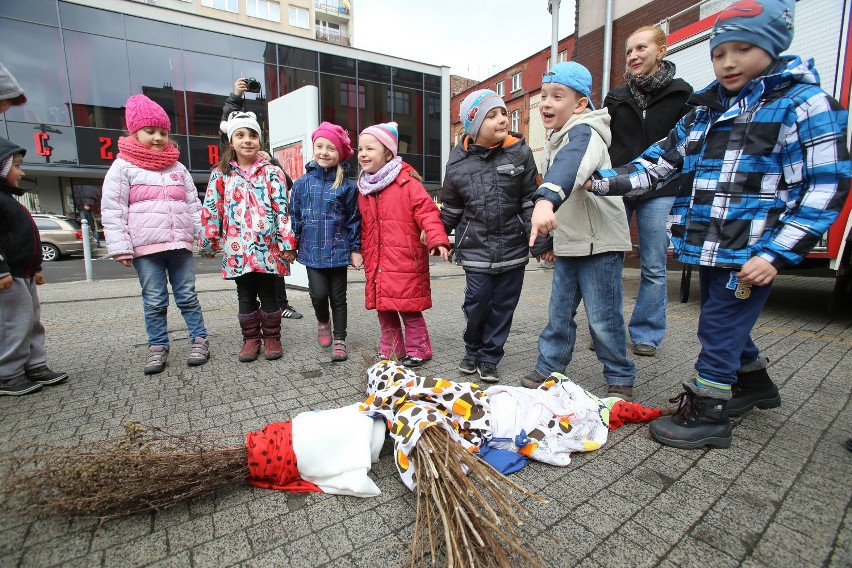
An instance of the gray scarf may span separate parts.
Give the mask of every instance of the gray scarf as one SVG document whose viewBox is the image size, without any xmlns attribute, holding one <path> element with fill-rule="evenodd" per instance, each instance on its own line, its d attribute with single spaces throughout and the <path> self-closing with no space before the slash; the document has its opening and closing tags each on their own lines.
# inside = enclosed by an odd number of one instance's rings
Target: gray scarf
<svg viewBox="0 0 852 568">
<path fill-rule="evenodd" d="M 632 97 L 640 109 L 645 110 L 649 102 L 650 96 L 660 91 L 670 84 L 674 77 L 676 70 L 675 64 L 666 60 L 662 60 L 660 66 L 657 71 L 652 74 L 635 76 L 626 71 L 625 78 Z"/>
</svg>

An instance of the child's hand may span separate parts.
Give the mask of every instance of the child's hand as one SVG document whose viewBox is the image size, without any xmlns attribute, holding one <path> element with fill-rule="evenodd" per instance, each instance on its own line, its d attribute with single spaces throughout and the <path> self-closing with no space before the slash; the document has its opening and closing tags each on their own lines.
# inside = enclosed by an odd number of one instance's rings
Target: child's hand
<svg viewBox="0 0 852 568">
<path fill-rule="evenodd" d="M 593 186 L 592 185 L 592 179 L 589 179 L 580 186 L 579 185 L 578 189 L 587 191 L 591 191 Z"/>
<path fill-rule="evenodd" d="M 290 250 L 283 250 L 285 251 L 281 251 L 280 255 L 282 259 L 289 263 L 295 262 L 296 254 L 294 251 Z"/>
<path fill-rule="evenodd" d="M 544 237 L 557 228 L 557 223 L 552 203 L 546 199 L 539 199 L 535 205 L 531 221 L 531 231 L 529 245 L 531 248 L 535 243 L 535 239 L 539 236 Z"/>
<path fill-rule="evenodd" d="M 237 96 L 242 97 L 247 90 L 247 83 L 245 78 L 240 78 L 235 81 L 233 91 Z"/>
<path fill-rule="evenodd" d="M 535 257 L 537 261 L 542 262 L 542 261 L 547 262 L 555 262 L 555 255 L 552 250 L 543 253 Z"/>
<path fill-rule="evenodd" d="M 740 271 L 736 276 L 743 283 L 756 285 L 760 286 L 770 284 L 779 271 L 770 262 L 758 257 L 751 257 L 742 267 Z"/>
<path fill-rule="evenodd" d="M 201 253 L 201 256 L 204 258 L 215 258 L 217 254 L 213 253 Z"/>
<path fill-rule="evenodd" d="M 45 283 L 45 279 L 42 273 L 41 272 L 37 272 L 34 276 L 34 281 L 36 285 L 42 285 Z"/>
<path fill-rule="evenodd" d="M 353 251 L 351 254 L 351 263 L 353 267 L 357 270 L 361 269 L 363 265 L 363 257 L 360 252 Z"/>
<path fill-rule="evenodd" d="M 427 236 L 425 230 L 422 230 L 420 236 L 420 241 L 424 246 L 427 245 Z"/>
<path fill-rule="evenodd" d="M 439 256 L 445 261 L 449 261 L 449 251 L 446 247 L 442 246 L 437 247 L 430 250 L 430 255 Z"/>
<path fill-rule="evenodd" d="M 10 274 L 0 278 L 0 291 L 10 289 L 13 284 L 13 278 Z"/>
<path fill-rule="evenodd" d="M 132 265 L 132 260 L 130 259 L 121 259 L 116 261 L 126 267 L 131 267 Z"/>
</svg>

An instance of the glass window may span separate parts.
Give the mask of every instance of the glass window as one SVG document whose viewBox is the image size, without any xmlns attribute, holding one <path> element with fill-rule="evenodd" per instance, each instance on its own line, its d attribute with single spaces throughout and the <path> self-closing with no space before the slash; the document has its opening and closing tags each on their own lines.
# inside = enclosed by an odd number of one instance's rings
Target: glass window
<svg viewBox="0 0 852 568">
<path fill-rule="evenodd" d="M 441 156 L 442 121 L 441 120 L 441 95 L 433 93 L 426 93 L 426 110 L 425 139 L 425 154 L 435 156 Z"/>
<path fill-rule="evenodd" d="M 148 19 L 125 15 L 126 38 L 133 41 L 170 47 L 181 48 L 181 40 L 180 29 L 178 25 L 154 21 Z"/>
<path fill-rule="evenodd" d="M 0 60 L 24 87 L 28 101 L 25 105 L 12 107 L 5 113 L 6 120 L 71 125 L 69 86 L 65 69 L 65 55 L 59 29 L 0 18 Z M 38 52 L 38 57 L 32 57 Z"/>
<path fill-rule="evenodd" d="M 3 16 L 27 21 L 58 26 L 58 17 L 56 7 L 54 0 L 3 0 Z"/>
<path fill-rule="evenodd" d="M 199 137 L 194 137 L 190 136 L 188 152 L 189 156 L 189 168 L 194 171 L 202 171 L 209 172 L 219 162 L 221 149 L 219 138 Z"/>
<path fill-rule="evenodd" d="M 341 92 L 355 92 L 355 80 L 343 77 L 320 74 L 320 102 L 321 108 L 320 121 L 328 121 L 337 124 L 351 132 L 357 132 L 357 107 L 348 105 L 348 100 L 342 101 Z"/>
<path fill-rule="evenodd" d="M 356 77 L 356 59 L 321 53 L 320 56 L 320 72 L 327 73 L 349 77 Z"/>
<path fill-rule="evenodd" d="M 237 0 L 201 0 L 202 6 L 204 6 L 236 13 L 238 13 Z"/>
<path fill-rule="evenodd" d="M 424 156 L 424 169 L 422 173 L 425 183 L 441 183 L 441 160 L 439 156 Z"/>
<path fill-rule="evenodd" d="M 278 50 L 279 64 L 285 66 L 313 70 L 317 70 L 317 52 L 291 47 L 279 45 Z"/>
<path fill-rule="evenodd" d="M 24 159 L 24 164 L 37 164 L 41 165 L 64 164 L 77 165 L 77 148 L 75 141 L 74 129 L 69 126 L 58 126 L 45 124 L 19 123 L 6 120 L 8 138 L 27 150 Z"/>
<path fill-rule="evenodd" d="M 253 17 L 259 18 L 276 22 L 280 22 L 280 7 L 279 3 L 265 0 L 246 0 L 247 15 Z"/>
<path fill-rule="evenodd" d="M 410 94 L 396 90 L 393 92 L 388 92 L 387 107 L 387 111 L 393 115 L 402 114 L 408 115 L 411 111 L 410 104 Z"/>
<path fill-rule="evenodd" d="M 206 53 L 217 54 L 225 53 L 226 54 L 231 52 L 230 41 L 232 36 L 182 26 L 181 29 L 182 42 L 184 49 Z"/>
<path fill-rule="evenodd" d="M 515 132 L 520 132 L 520 110 L 514 110 L 511 115 L 511 130 Z"/>
<path fill-rule="evenodd" d="M 62 228 L 58 222 L 49 219 L 39 218 L 34 218 L 34 220 L 38 230 L 43 231 L 57 230 L 61 230 Z"/>
<path fill-rule="evenodd" d="M 183 82 L 183 62 L 180 50 L 132 42 L 127 42 L 128 55 L 132 93 L 143 93 L 163 107 L 169 116 L 172 124 L 172 132 L 186 134 L 186 119 Z"/>
<path fill-rule="evenodd" d="M 306 29 L 310 29 L 309 22 L 309 11 L 305 9 L 291 6 L 288 9 L 289 18 L 288 21 L 290 26 Z"/>
<path fill-rule="evenodd" d="M 314 71 L 308 71 L 300 69 L 296 69 L 287 67 L 278 67 L 280 87 L 280 97 L 307 85 L 318 85 L 317 73 Z"/>
<path fill-rule="evenodd" d="M 397 68 L 393 68 L 392 72 L 393 76 L 392 82 L 395 87 L 397 86 L 414 87 L 412 88 L 422 89 L 423 78 L 423 74 L 418 72 Z"/>
<path fill-rule="evenodd" d="M 187 115 L 189 126 L 189 134 L 204 136 L 218 136 L 225 97 L 231 92 L 233 85 L 231 62 L 230 58 L 191 52 L 183 52 Z"/>
<path fill-rule="evenodd" d="M 64 29 L 71 29 L 90 32 L 120 38 L 124 38 L 124 26 L 121 14 L 68 3 L 59 2 L 61 24 Z"/>
<path fill-rule="evenodd" d="M 423 92 L 418 90 L 398 88 L 394 85 L 392 93 L 394 104 L 393 120 L 399 124 L 399 151 L 403 153 L 422 154 L 423 124 Z M 421 165 L 417 170 L 423 170 Z"/>
<path fill-rule="evenodd" d="M 365 99 L 365 104 L 363 108 L 359 108 L 359 120 L 358 131 L 372 125 L 388 122 L 392 120 L 391 113 L 387 111 L 387 102 L 390 92 L 390 85 L 365 81 L 359 81 L 359 87 L 363 88 Z"/>
<path fill-rule="evenodd" d="M 232 57 L 240 59 L 270 63 L 277 63 L 277 45 L 273 43 L 269 43 L 235 36 L 231 36 Z"/>
<path fill-rule="evenodd" d="M 521 73 L 518 73 L 512 76 L 512 92 L 519 90 L 522 88 L 521 81 Z"/>
<path fill-rule="evenodd" d="M 391 70 L 390 66 L 363 61 L 358 61 L 357 66 L 359 79 L 363 79 L 380 82 L 389 83 L 391 75 Z"/>
<path fill-rule="evenodd" d="M 399 154 L 405 162 L 412 166 L 418 173 L 422 175 L 424 171 L 423 164 L 423 156 L 419 154 L 407 154 L 400 151 Z"/>
<path fill-rule="evenodd" d="M 424 83 L 425 89 L 434 92 L 440 92 L 441 90 L 442 78 L 439 76 L 424 74 Z"/>
<path fill-rule="evenodd" d="M 496 87 L 495 91 L 498 95 L 502 97 L 505 94 L 504 89 L 504 85 L 505 81 L 500 81 L 496 83 Z"/>
<path fill-rule="evenodd" d="M 64 35 L 66 48 L 68 53 L 68 70 L 70 81 L 73 118 L 76 126 L 120 129 L 124 128 L 124 105 L 130 94 L 130 83 L 125 42 L 121 40 L 76 32 L 67 31 Z"/>
</svg>

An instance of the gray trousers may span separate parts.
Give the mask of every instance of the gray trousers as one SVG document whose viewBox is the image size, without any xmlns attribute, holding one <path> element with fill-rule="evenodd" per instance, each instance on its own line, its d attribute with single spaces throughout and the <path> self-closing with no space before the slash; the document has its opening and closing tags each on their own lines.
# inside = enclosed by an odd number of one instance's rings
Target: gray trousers
<svg viewBox="0 0 852 568">
<path fill-rule="evenodd" d="M 40 320 L 40 304 L 34 278 L 19 278 L 15 277 L 11 288 L 0 291 L 0 380 L 8 380 L 22 375 L 26 370 L 38 367 L 46 364 L 45 329 Z"/>
</svg>

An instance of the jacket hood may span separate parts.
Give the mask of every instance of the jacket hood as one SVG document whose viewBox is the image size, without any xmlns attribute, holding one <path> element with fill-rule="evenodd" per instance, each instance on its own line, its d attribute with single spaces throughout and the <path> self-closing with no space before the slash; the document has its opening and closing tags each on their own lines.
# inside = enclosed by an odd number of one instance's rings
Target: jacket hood
<svg viewBox="0 0 852 568">
<path fill-rule="evenodd" d="M 561 129 L 552 131 L 546 142 L 554 154 L 562 144 L 562 139 L 569 130 L 575 126 L 581 124 L 587 124 L 599 134 L 607 146 L 611 145 L 612 136 L 611 138 L 610 123 L 611 117 L 606 107 L 598 110 L 589 110 L 579 115 L 574 115 Z"/>
</svg>

